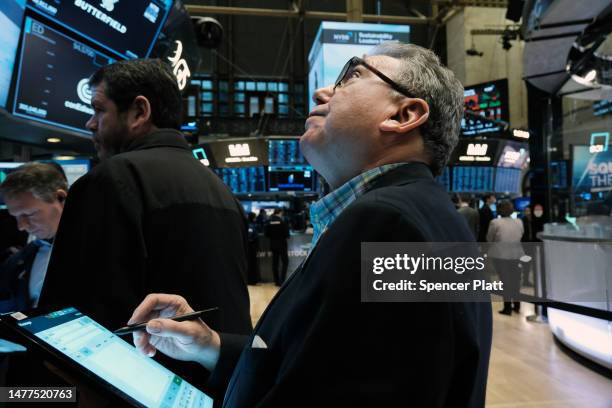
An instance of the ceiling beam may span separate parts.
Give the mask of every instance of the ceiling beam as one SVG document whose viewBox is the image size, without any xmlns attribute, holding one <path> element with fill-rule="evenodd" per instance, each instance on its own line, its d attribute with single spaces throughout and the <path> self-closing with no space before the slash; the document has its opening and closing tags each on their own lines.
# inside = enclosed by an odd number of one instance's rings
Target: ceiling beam
<svg viewBox="0 0 612 408">
<path fill-rule="evenodd" d="M 297 11 L 291 10 L 256 8 L 234 7 L 213 6 L 186 4 L 185 7 L 191 15 L 242 15 L 266 17 L 291 18 L 298 18 L 302 15 Z M 429 24 L 432 18 L 388 15 L 362 14 L 363 22 L 375 22 L 405 24 Z M 303 17 L 312 19 L 325 20 L 347 21 L 347 12 L 303 11 Z"/>
</svg>

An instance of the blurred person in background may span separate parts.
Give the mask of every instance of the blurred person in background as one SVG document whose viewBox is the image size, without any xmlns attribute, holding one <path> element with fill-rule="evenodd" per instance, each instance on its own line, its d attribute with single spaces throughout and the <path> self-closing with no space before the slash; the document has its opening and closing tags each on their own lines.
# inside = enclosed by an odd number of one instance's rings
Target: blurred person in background
<svg viewBox="0 0 612 408">
<path fill-rule="evenodd" d="M 504 284 L 503 288 L 504 308 L 498 313 L 506 315 L 511 315 L 513 311 L 518 313 L 520 310 L 520 302 L 518 298 L 520 287 L 521 276 L 520 259 L 524 254 L 521 242 L 524 233 L 522 220 L 510 217 L 514 211 L 514 207 L 511 201 L 507 200 L 503 200 L 497 206 L 497 211 L 501 217 L 491 221 L 487 233 L 487 242 L 497 243 L 491 246 L 489 253 L 495 268 Z"/>
</svg>

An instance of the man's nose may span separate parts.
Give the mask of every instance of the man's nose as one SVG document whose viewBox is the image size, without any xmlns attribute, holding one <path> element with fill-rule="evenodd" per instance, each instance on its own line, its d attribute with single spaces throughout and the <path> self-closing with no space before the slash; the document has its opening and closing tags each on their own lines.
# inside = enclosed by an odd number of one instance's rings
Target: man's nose
<svg viewBox="0 0 612 408">
<path fill-rule="evenodd" d="M 85 125 L 88 130 L 93 131 L 94 131 L 96 127 L 95 125 L 94 116 L 92 116 L 86 123 Z"/>
<path fill-rule="evenodd" d="M 329 86 L 317 89 L 313 95 L 313 101 L 318 105 L 326 103 L 330 100 L 334 93 L 333 86 L 334 85 Z"/>
<path fill-rule="evenodd" d="M 23 231 L 27 229 L 30 224 L 26 217 L 23 217 L 21 216 L 17 218 L 17 226 L 20 231 Z"/>
</svg>

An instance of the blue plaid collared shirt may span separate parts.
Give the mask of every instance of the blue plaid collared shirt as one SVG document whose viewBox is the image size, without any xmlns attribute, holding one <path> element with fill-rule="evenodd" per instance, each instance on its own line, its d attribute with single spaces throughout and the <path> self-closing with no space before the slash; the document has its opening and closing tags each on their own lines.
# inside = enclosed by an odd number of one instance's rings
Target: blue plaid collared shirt
<svg viewBox="0 0 612 408">
<path fill-rule="evenodd" d="M 394 163 L 371 169 L 356 176 L 338 188 L 311 205 L 310 216 L 314 231 L 312 242 L 312 247 L 314 247 L 321 235 L 333 222 L 341 213 L 348 206 L 358 198 L 364 194 L 379 177 L 392 170 L 405 164 L 406 163 Z"/>
</svg>

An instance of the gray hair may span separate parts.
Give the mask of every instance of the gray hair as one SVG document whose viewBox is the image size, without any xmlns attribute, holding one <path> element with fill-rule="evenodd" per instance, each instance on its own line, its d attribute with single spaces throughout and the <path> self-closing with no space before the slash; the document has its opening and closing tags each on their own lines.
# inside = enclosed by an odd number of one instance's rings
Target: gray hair
<svg viewBox="0 0 612 408">
<path fill-rule="evenodd" d="M 34 162 L 24 164 L 8 174 L 5 180 L 0 186 L 0 192 L 5 196 L 11 196 L 21 193 L 30 192 L 36 198 L 50 203 L 55 200 L 57 191 L 61 189 L 67 191 L 68 187 L 67 179 L 60 166 L 54 163 L 38 163 Z"/>
<path fill-rule="evenodd" d="M 393 42 L 384 42 L 374 48 L 368 55 L 382 55 L 392 57 L 400 60 L 399 72 L 390 76 L 415 96 L 424 100 L 428 103 L 430 111 L 428 121 L 420 127 L 426 153 L 429 157 L 431 162 L 430 166 L 435 175 L 439 174 L 447 163 L 458 141 L 461 121 L 464 110 L 464 89 L 451 70 L 442 65 L 439 59 L 432 51 L 416 45 Z"/>
</svg>

